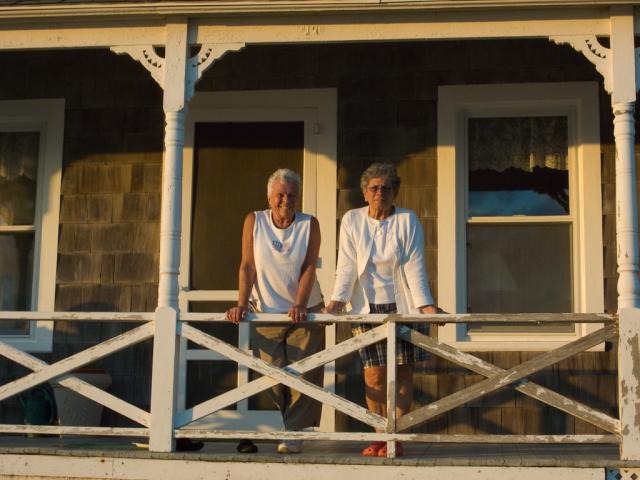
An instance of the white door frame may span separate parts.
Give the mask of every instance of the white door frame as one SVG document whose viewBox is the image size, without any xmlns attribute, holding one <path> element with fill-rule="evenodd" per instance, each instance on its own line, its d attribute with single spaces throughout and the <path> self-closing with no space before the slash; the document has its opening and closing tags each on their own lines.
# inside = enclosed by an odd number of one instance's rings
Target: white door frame
<svg viewBox="0 0 640 480">
<path fill-rule="evenodd" d="M 180 310 L 188 313 L 189 301 L 233 301 L 237 299 L 238 290 L 216 291 L 189 291 L 194 147 L 194 127 L 196 122 L 233 122 L 304 121 L 303 197 L 302 210 L 317 217 L 320 224 L 322 239 L 317 276 L 326 299 L 333 288 L 335 267 L 337 163 L 336 146 L 337 114 L 337 94 L 335 89 L 310 89 L 306 90 L 276 90 L 197 92 L 190 104 L 185 126 L 182 216 L 181 266 L 179 277 L 180 293 L 179 298 Z M 238 403 L 237 411 L 221 411 L 197 422 L 198 427 L 262 430 L 280 429 L 282 425 L 279 411 L 249 411 L 247 399 Z M 222 356 L 208 350 L 188 350 L 186 341 L 182 339 L 180 354 L 178 409 L 184 409 L 186 401 L 186 368 L 188 360 L 224 360 Z M 335 430 L 335 411 L 323 405 L 321 429 L 327 431 Z M 333 362 L 325 367 L 324 387 L 335 392 L 335 368 Z M 249 350 L 249 329 L 247 323 L 239 326 L 239 348 Z M 238 386 L 249 381 L 249 369 L 241 365 L 238 370 Z M 335 325 L 326 329 L 326 346 L 335 345 Z"/>
</svg>

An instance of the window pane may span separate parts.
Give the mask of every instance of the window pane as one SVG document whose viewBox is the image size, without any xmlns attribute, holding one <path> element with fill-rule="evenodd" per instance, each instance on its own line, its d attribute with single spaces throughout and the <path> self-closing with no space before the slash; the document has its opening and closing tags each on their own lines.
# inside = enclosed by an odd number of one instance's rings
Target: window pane
<svg viewBox="0 0 640 480">
<path fill-rule="evenodd" d="M 31 299 L 34 237 L 33 233 L 6 233 L 0 235 L 0 310 L 27 311 L 31 309 Z M 27 321 L 2 321 L 0 325 L 0 334 L 29 334 L 29 325 Z"/>
<path fill-rule="evenodd" d="M 0 132 L 0 225 L 29 225 L 34 224 L 39 143 L 39 132 Z"/>
<path fill-rule="evenodd" d="M 569 213 L 569 189 L 567 164 L 568 150 L 568 123 L 566 117 L 520 117 L 516 118 L 473 118 L 468 120 L 468 145 L 469 183 L 468 216 L 556 215 L 565 215 Z"/>
<path fill-rule="evenodd" d="M 469 312 L 476 313 L 560 313 L 572 311 L 571 228 L 569 224 L 556 224 L 500 225 L 468 225 L 468 263 L 467 287 Z M 473 327 L 473 331 L 513 331 L 532 330 L 541 331 L 539 326 L 491 326 Z M 544 326 L 544 331 L 574 331 L 571 325 Z"/>
<path fill-rule="evenodd" d="M 196 123 L 195 140 L 195 166 L 191 258 L 191 288 L 195 290 L 236 290 L 238 285 L 238 269 L 241 257 L 241 241 L 244 218 L 250 211 L 267 209 L 266 186 L 268 178 L 277 168 L 289 168 L 302 175 L 304 144 L 304 124 L 300 122 L 258 122 L 252 123 Z"/>
</svg>

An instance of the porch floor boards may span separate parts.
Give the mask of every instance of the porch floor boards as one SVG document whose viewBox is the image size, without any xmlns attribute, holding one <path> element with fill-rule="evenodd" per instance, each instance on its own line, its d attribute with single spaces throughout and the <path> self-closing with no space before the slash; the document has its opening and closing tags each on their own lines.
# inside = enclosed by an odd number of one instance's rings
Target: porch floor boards
<svg viewBox="0 0 640 480">
<path fill-rule="evenodd" d="M 49 437 L 27 438 L 23 436 L 0 436 L 0 459 L 3 454 L 46 455 L 64 456 L 193 460 L 216 462 L 304 463 L 315 464 L 358 465 L 455 466 L 545 467 L 612 468 L 640 468 L 640 461 L 623 461 L 619 459 L 618 446 L 609 444 L 569 445 L 478 444 L 451 444 L 405 443 L 405 457 L 393 459 L 361 457 L 360 452 L 367 444 L 359 442 L 306 441 L 300 454 L 277 454 L 275 442 L 257 441 L 259 452 L 255 454 L 240 454 L 236 452 L 236 442 L 222 441 L 207 441 L 200 452 L 155 453 L 134 446 L 134 442 L 146 443 L 146 439 L 101 437 L 84 438 L 76 437 Z"/>
</svg>

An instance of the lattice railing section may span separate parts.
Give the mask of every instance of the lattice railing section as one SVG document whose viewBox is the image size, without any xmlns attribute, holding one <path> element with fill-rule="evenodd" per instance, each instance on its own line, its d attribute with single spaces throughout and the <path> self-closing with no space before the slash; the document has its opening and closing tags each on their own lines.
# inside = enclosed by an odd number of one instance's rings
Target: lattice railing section
<svg viewBox="0 0 640 480">
<path fill-rule="evenodd" d="M 618 335 L 617 316 L 601 314 L 439 315 L 378 315 L 350 316 L 310 315 L 310 320 L 331 323 L 365 322 L 379 325 L 367 332 L 328 348 L 283 368 L 277 368 L 246 352 L 198 329 L 197 325 L 202 322 L 225 322 L 223 314 L 197 314 L 187 313 L 177 322 L 176 334 L 259 373 L 263 376 L 192 407 L 175 413 L 168 421 L 175 437 L 206 438 L 294 439 L 352 441 L 384 440 L 388 442 L 388 456 L 395 456 L 395 441 L 513 443 L 620 443 L 622 429 L 620 420 L 531 381 L 527 378 L 556 363 L 588 350 Z M 54 381 L 140 424 L 140 428 L 71 427 L 53 426 L 0 425 L 0 432 L 23 433 L 67 433 L 96 435 L 149 436 L 153 412 L 148 412 L 74 377 L 71 371 L 153 337 L 157 330 L 152 313 L 132 314 L 53 313 L 43 317 L 50 320 L 83 321 L 138 321 L 142 325 L 90 348 L 50 365 L 0 341 L 0 354 L 30 369 L 32 373 L 0 387 L 0 401 L 47 381 Z M 585 435 L 451 435 L 402 433 L 435 417 L 505 387 L 514 388 L 521 393 L 591 424 L 609 433 Z M 217 431 L 182 427 L 265 390 L 279 382 L 314 398 L 335 409 L 385 433 L 319 432 L 275 432 Z M 531 324 L 568 322 L 601 324 L 601 328 L 561 347 L 541 354 L 509 369 L 504 369 L 409 328 L 406 324 L 425 321 L 436 323 L 512 323 Z M 415 410 L 399 418 L 395 419 L 395 354 L 397 337 L 409 342 L 435 355 L 487 378 Z M 388 359 L 387 365 L 388 419 L 376 414 L 357 404 L 302 379 L 301 374 L 332 362 L 361 348 L 379 341 L 387 341 Z M 0 312 L 0 321 L 4 319 L 42 319 L 44 314 Z M 284 321 L 285 315 L 260 314 L 249 317 L 251 321 L 262 322 Z M 166 372 L 178 373 L 167 366 Z"/>
<path fill-rule="evenodd" d="M 285 438 L 335 440 L 387 440 L 392 447 L 393 441 L 515 443 L 619 443 L 620 420 L 526 379 L 531 375 L 556 363 L 588 350 L 616 336 L 617 332 L 616 317 L 609 315 L 564 314 L 560 315 L 519 314 L 515 315 L 440 315 L 436 316 L 378 315 L 333 317 L 326 315 L 315 315 L 315 321 L 381 323 L 376 328 L 281 369 L 276 368 L 185 323 L 181 326 L 181 334 L 191 341 L 264 375 L 260 378 L 179 413 L 174 424 L 176 437 L 205 438 L 239 438 L 266 439 Z M 395 385 L 395 338 L 411 342 L 432 354 L 486 377 L 486 379 L 409 413 L 396 420 L 393 415 L 384 418 L 300 378 L 301 374 L 356 351 L 364 346 L 386 339 L 390 360 L 387 373 L 388 412 L 395 412 L 395 390 L 389 386 Z M 576 417 L 604 430 L 610 434 L 570 435 L 456 435 L 401 433 L 455 408 L 508 386 L 512 387 L 521 393 Z M 386 434 L 374 433 L 326 432 L 229 432 L 205 430 L 180 430 L 183 426 L 269 388 L 278 382 L 298 390 L 372 427 L 384 430 Z M 543 353 L 532 359 L 506 370 L 420 333 L 399 323 L 407 324 L 426 320 L 439 323 L 556 323 L 563 322 L 604 324 L 601 328 L 559 348 Z M 221 316 L 200 314 L 185 314 L 183 321 L 221 321 Z M 254 319 L 261 322 L 283 318 L 275 315 L 255 315 Z"/>
<path fill-rule="evenodd" d="M 46 314 L 23 312 L 0 312 L 0 320 L 18 319 L 23 320 L 44 320 L 78 322 L 143 322 L 143 324 L 128 331 L 52 364 L 47 363 L 4 342 L 0 342 L 0 355 L 5 357 L 31 370 L 30 374 L 0 386 L 0 401 L 21 393 L 35 386 L 46 382 L 53 381 L 136 422 L 143 427 L 133 428 L 87 427 L 75 426 L 0 425 L 0 432 L 14 433 L 63 434 L 149 437 L 149 428 L 151 421 L 150 413 L 74 376 L 72 371 L 154 337 L 154 313 L 74 313 L 58 312 Z"/>
</svg>

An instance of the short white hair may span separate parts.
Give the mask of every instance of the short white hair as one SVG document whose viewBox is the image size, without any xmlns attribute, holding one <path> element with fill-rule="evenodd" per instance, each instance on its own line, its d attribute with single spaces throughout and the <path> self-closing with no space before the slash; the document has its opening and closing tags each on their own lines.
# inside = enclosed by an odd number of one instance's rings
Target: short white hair
<svg viewBox="0 0 640 480">
<path fill-rule="evenodd" d="M 301 189 L 301 179 L 299 175 L 295 172 L 286 168 L 282 168 L 277 170 L 269 177 L 267 185 L 267 193 L 268 197 L 271 195 L 274 183 L 276 182 L 283 183 L 294 183 L 300 193 Z"/>
</svg>

